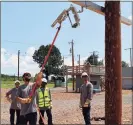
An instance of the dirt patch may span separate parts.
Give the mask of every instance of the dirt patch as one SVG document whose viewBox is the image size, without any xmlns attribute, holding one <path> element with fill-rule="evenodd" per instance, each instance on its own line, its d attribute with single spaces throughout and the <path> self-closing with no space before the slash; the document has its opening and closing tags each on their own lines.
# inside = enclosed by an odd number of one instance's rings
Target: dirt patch
<svg viewBox="0 0 133 125">
<path fill-rule="evenodd" d="M 84 120 L 82 114 L 82 112 L 79 107 L 79 93 L 68 93 L 57 91 L 56 92 L 56 89 L 51 91 L 52 93 L 53 107 L 52 112 L 53 116 L 53 120 L 54 124 L 84 124 Z M 101 117 L 105 116 L 104 94 L 105 96 L 104 92 L 102 93 L 101 93 L 94 95 L 92 103 L 91 116 L 92 117 Z M 7 90 L 8 89 L 2 89 L 1 94 L 1 115 L 2 113 L 1 119 L 1 123 L 4 124 L 9 124 L 9 110 L 10 104 L 4 97 Z M 123 124 L 131 124 L 132 122 L 132 105 L 130 104 L 124 104 L 123 102 L 122 113 L 122 118 Z M 104 124 L 104 121 L 92 121 L 92 124 Z M 127 93 L 129 94 L 132 92 L 124 91 L 123 90 L 123 94 Z M 130 99 L 129 100 L 132 98 L 127 98 L 128 96 L 127 96 L 122 97 L 127 99 L 124 100 Z M 47 122 L 47 118 L 45 114 L 45 119 Z"/>
</svg>

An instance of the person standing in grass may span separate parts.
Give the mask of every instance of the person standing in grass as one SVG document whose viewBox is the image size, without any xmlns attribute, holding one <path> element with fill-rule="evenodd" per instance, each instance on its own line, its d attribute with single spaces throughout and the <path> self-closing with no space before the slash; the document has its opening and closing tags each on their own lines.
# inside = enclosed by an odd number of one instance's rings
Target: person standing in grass
<svg viewBox="0 0 133 125">
<path fill-rule="evenodd" d="M 91 125 L 90 118 L 91 103 L 92 98 L 93 94 L 93 86 L 91 82 L 90 83 L 90 79 L 87 73 L 85 72 L 83 72 L 81 76 L 82 79 L 84 83 L 81 87 L 80 90 L 80 108 L 82 108 L 82 113 L 84 117 L 85 123 L 87 125 Z"/>
<path fill-rule="evenodd" d="M 18 90 L 20 83 L 20 81 L 16 80 L 15 83 L 15 87 L 7 92 L 6 94 L 6 98 L 11 102 L 10 109 L 10 124 L 13 125 L 14 125 L 15 112 L 17 117 L 16 120 L 16 125 L 18 125 L 20 122 L 20 113 L 21 105 L 18 101 L 17 103 L 16 96 L 16 94 Z M 11 97 L 8 96 L 11 95 Z"/>
</svg>

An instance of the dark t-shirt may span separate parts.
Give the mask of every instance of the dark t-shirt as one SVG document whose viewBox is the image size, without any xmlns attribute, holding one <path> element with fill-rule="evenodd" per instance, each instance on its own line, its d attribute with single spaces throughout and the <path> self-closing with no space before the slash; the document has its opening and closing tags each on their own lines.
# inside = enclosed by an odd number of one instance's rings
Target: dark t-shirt
<svg viewBox="0 0 133 125">
<path fill-rule="evenodd" d="M 16 94 L 18 90 L 18 88 L 14 88 L 7 92 L 8 95 L 11 95 L 11 100 L 12 100 L 11 104 L 10 109 L 21 109 L 21 105 L 18 101 L 17 103 L 16 97 Z"/>
<path fill-rule="evenodd" d="M 27 104 L 21 104 L 21 110 L 20 115 L 25 115 L 30 113 L 37 112 L 36 107 L 36 91 L 34 95 L 33 95 L 31 103 Z M 32 90 L 34 84 L 30 85 L 32 84 L 26 85 L 24 84 L 20 86 L 17 92 L 17 97 L 24 98 L 30 97 L 29 96 Z"/>
</svg>

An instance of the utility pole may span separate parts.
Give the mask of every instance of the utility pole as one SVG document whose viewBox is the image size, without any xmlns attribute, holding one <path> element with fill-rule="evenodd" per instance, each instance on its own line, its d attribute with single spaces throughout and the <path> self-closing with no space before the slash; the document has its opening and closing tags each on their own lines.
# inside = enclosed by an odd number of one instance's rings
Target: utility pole
<svg viewBox="0 0 133 125">
<path fill-rule="evenodd" d="M 14 82 L 15 80 L 15 73 L 14 75 Z"/>
<path fill-rule="evenodd" d="M 64 56 L 62 57 L 63 61 L 63 76 L 65 76 L 65 72 L 64 61 Z"/>
<path fill-rule="evenodd" d="M 108 125 L 121 125 L 122 111 L 122 77 L 121 72 L 122 74 L 121 61 L 121 33 L 120 14 L 120 1 L 105 1 L 105 78 L 106 76 L 105 85 L 105 124 Z"/>
<path fill-rule="evenodd" d="M 79 74 L 80 72 L 80 55 L 81 54 L 77 55 L 79 58 L 78 62 L 79 66 Z"/>
<path fill-rule="evenodd" d="M 71 44 L 71 48 L 70 51 L 71 49 L 70 53 L 72 53 L 72 72 L 73 84 L 73 92 L 74 90 L 74 45 L 73 47 L 74 43 L 73 40 L 70 42 L 68 43 Z"/>
<path fill-rule="evenodd" d="M 131 68 L 133 66 L 132 57 L 132 53 L 133 55 L 132 50 L 133 48 L 127 48 L 124 50 L 130 50 L 130 64 Z"/>
<path fill-rule="evenodd" d="M 18 81 L 19 79 L 19 62 L 20 50 L 18 50 Z"/>
</svg>

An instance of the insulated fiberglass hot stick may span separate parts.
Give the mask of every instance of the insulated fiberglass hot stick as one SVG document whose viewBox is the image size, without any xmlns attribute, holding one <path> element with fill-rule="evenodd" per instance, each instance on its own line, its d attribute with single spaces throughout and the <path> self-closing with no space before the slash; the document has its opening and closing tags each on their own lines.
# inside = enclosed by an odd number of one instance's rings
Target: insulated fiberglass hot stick
<svg viewBox="0 0 133 125">
<path fill-rule="evenodd" d="M 42 71 L 44 68 L 46 64 L 51 52 L 54 45 L 56 39 L 61 28 L 61 24 L 60 22 L 60 26 L 59 26 L 55 36 L 49 50 L 47 56 L 45 57 L 44 62 L 40 71 L 37 76 L 37 78 L 34 86 L 29 96 L 31 99 L 32 97 L 33 96 L 36 89 L 37 85 L 41 80 L 42 76 Z"/>
</svg>

